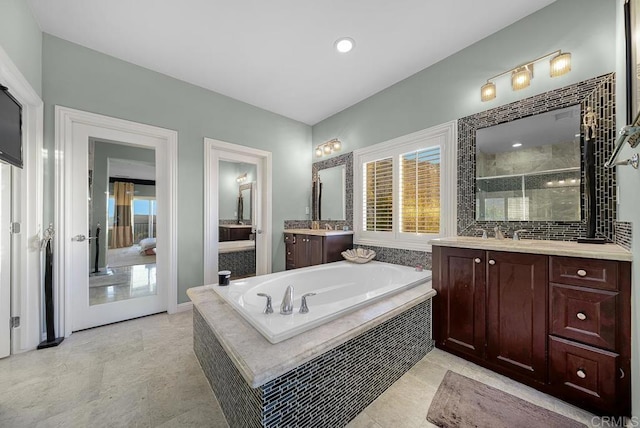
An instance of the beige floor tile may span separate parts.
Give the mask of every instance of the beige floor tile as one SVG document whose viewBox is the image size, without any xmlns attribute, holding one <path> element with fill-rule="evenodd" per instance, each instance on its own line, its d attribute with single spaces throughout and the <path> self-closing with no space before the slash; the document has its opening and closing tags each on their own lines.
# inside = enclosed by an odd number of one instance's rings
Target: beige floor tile
<svg viewBox="0 0 640 428">
<path fill-rule="evenodd" d="M 211 406 L 211 404 L 207 404 L 205 405 L 200 405 L 160 425 L 161 428 L 228 428 L 228 425 L 219 406 Z"/>
<path fill-rule="evenodd" d="M 363 411 L 354 419 L 347 425 L 347 428 L 382 428 L 382 426 L 380 425 L 364 411 Z"/>
</svg>

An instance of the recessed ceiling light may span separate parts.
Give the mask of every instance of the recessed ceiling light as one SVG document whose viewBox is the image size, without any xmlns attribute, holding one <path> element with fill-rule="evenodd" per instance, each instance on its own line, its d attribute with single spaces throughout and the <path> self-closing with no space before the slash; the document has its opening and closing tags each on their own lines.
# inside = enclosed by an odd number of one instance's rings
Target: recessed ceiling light
<svg viewBox="0 0 640 428">
<path fill-rule="evenodd" d="M 521 147 L 522 145 L 522 143 L 517 142 L 513 144 L 512 143 L 512 147 L 517 148 L 517 147 Z"/>
<path fill-rule="evenodd" d="M 355 45 L 355 44 L 354 40 L 348 37 L 344 37 L 337 40 L 334 45 L 335 45 L 336 50 L 340 53 L 347 53 L 351 51 Z"/>
</svg>

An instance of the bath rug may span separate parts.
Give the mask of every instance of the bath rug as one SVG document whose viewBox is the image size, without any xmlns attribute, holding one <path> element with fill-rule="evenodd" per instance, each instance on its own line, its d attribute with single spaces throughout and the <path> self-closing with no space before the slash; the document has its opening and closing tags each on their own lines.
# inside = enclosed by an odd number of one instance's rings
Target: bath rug
<svg viewBox="0 0 640 428">
<path fill-rule="evenodd" d="M 427 414 L 427 421 L 444 428 L 465 427 L 490 428 L 511 428 L 515 427 L 542 428 L 587 428 L 584 424 L 543 408 L 487 385 L 448 370 L 436 393 Z"/>
</svg>

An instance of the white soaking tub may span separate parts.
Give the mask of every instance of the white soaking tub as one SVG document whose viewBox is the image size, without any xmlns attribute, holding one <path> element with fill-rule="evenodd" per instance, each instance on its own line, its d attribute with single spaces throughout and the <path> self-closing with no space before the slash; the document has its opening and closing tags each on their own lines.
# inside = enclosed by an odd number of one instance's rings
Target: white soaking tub
<svg viewBox="0 0 640 428">
<path fill-rule="evenodd" d="M 214 290 L 271 343 L 278 343 L 355 310 L 372 302 L 401 291 L 427 282 L 431 280 L 431 270 L 418 271 L 414 268 L 374 261 L 364 264 L 356 264 L 344 261 L 232 281 L 229 286 L 213 286 Z M 294 312 L 290 315 L 280 315 L 280 306 L 286 289 L 291 284 L 294 289 Z M 272 297 L 273 314 L 263 314 L 267 299 L 256 295 L 264 292 Z M 307 298 L 309 312 L 305 314 L 299 313 L 302 295 L 308 293 L 317 293 Z"/>
</svg>

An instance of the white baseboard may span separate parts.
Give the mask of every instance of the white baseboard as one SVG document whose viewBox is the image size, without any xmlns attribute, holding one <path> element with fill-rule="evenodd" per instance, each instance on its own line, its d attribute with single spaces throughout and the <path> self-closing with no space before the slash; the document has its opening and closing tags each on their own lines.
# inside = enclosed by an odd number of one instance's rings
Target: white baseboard
<svg viewBox="0 0 640 428">
<path fill-rule="evenodd" d="M 186 303 L 181 303 L 177 305 L 177 308 L 176 313 L 187 311 L 189 311 L 193 309 L 193 303 L 191 302 L 184 302 Z"/>
</svg>

